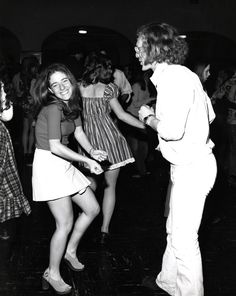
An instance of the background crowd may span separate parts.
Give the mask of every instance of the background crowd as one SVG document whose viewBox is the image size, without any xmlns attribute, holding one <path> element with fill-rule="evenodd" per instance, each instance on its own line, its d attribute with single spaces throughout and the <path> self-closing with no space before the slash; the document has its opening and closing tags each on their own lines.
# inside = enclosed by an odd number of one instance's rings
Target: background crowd
<svg viewBox="0 0 236 296">
<path fill-rule="evenodd" d="M 234 93 L 235 85 L 235 65 L 221 64 L 216 61 L 206 60 L 201 57 L 192 60 L 187 60 L 185 65 L 198 75 L 212 101 L 217 116 L 212 128 L 212 135 L 216 144 L 215 151 L 219 164 L 231 185 L 235 185 L 235 175 L 234 138 L 235 138 L 233 130 L 235 123 L 234 124 L 235 97 Z M 25 164 L 32 165 L 34 147 L 34 121 L 30 111 L 32 100 L 32 96 L 31 91 L 38 73 L 47 65 L 40 64 L 38 58 L 32 54 L 23 58 L 19 64 L 18 68 L 6 62 L 5 66 L 9 79 L 9 83 L 13 88 L 14 94 L 11 99 L 13 103 L 15 112 L 13 120 L 8 125 L 13 141 L 14 146 L 23 148 L 21 152 L 17 149 L 18 153 L 23 153 L 18 158 L 20 168 Z M 112 65 L 114 83 L 119 87 L 119 101 L 124 110 L 138 118 L 137 112 L 142 104 L 147 104 L 154 107 L 155 101 L 156 91 L 149 79 L 151 74 L 149 70 L 143 73 L 137 63 L 126 65 Z M 113 118 L 116 122 L 126 138 L 128 142 L 136 161 L 134 165 L 134 176 L 138 177 L 143 176 L 149 171 L 148 164 L 153 157 L 153 141 L 155 141 L 155 136 L 152 131 L 143 132 L 122 123 L 114 115 Z M 79 51 L 58 62 L 64 63 L 71 71 L 78 82 L 81 79 L 87 54 Z M 103 49 L 101 52 L 106 53 Z"/>
<path fill-rule="evenodd" d="M 158 153 L 155 149 L 158 145 L 158 139 L 154 130 L 144 125 L 139 119 L 138 112 L 143 104 L 155 109 L 157 92 L 150 79 L 153 71 L 148 70 L 142 71 L 137 64 L 122 66 L 113 64 L 111 58 L 102 48 L 99 52 L 86 53 L 76 53 L 73 60 L 69 55 L 66 60 L 58 61 L 58 66 L 40 64 L 39 60 L 33 54 L 22 59 L 18 69 L 12 69 L 11 65 L 3 61 L 4 77 L 0 77 L 2 84 L 1 96 L 4 104 L 4 88 L 8 94 L 9 109 L 14 108 L 14 117 L 4 120 L 5 105 L 1 108 L 1 121 L 8 121 L 1 127 L 8 143 L 13 142 L 11 159 L 15 159 L 14 170 L 20 192 L 16 193 L 15 199 L 22 198 L 18 203 L 23 209 L 13 209 L 13 214 L 1 220 L 1 223 L 19 216 L 23 213 L 30 214 L 30 206 L 23 193 L 21 182 L 24 183 L 24 171 L 26 166 L 32 166 L 34 154 L 38 157 L 37 168 L 44 157 L 39 158 L 37 150 L 40 146 L 37 140 L 37 119 L 34 115 L 35 107 L 34 96 L 41 97 L 41 108 L 47 106 L 44 100 L 52 94 L 57 98 L 67 100 L 58 96 L 57 92 L 66 90 L 67 84 L 63 79 L 59 80 L 52 75 L 58 72 L 66 74 L 65 80 L 73 81 L 73 89 L 77 89 L 81 96 L 80 111 L 81 122 L 76 123 L 76 131 L 82 125 L 87 138 L 85 145 L 83 141 L 79 148 L 75 142 L 79 137 L 75 131 L 75 137 L 64 137 L 62 143 L 77 154 L 82 155 L 81 159 L 76 157 L 70 152 L 61 154 L 57 152 L 59 148 L 47 148 L 62 157 L 74 162 L 76 167 L 86 175 L 84 188 L 91 187 L 96 194 L 96 190 L 103 190 L 103 200 L 101 205 L 103 220 L 97 240 L 100 244 L 105 244 L 110 238 L 112 218 L 116 202 L 116 185 L 120 170 L 124 166 L 128 165 L 132 166 L 132 177 L 136 179 L 145 179 L 152 174 L 153 161 Z M 236 134 L 235 130 L 236 122 L 236 82 L 234 65 L 230 66 L 220 66 L 213 62 L 200 59 L 186 61 L 186 66 L 197 74 L 205 90 L 211 99 L 217 117 L 211 127 L 211 137 L 215 145 L 214 152 L 220 174 L 228 185 L 236 187 L 236 156 L 235 152 Z M 54 202 L 49 202 L 49 206 L 57 224 L 57 228 L 51 243 L 50 265 L 43 275 L 45 288 L 48 282 L 58 292 L 70 292 L 71 288 L 61 280 L 59 269 L 60 262 L 66 247 L 65 242 L 73 224 L 65 230 L 66 226 L 59 211 Z M 73 270 L 83 269 L 83 264 L 79 262 L 75 254 L 80 239 L 88 226 L 99 212 L 99 205 L 94 201 L 93 192 L 89 189 L 90 206 L 80 201 L 80 197 L 73 196 L 72 200 L 82 208 L 82 214 L 89 219 L 83 225 L 83 216 L 79 216 L 66 252 L 64 259 Z M 219 196 L 218 203 L 212 218 L 213 222 L 223 219 L 225 205 Z M 1 212 L 6 214 L 12 206 L 7 206 L 7 195 L 1 198 L 2 206 Z M 107 154 L 100 159 L 102 165 L 91 164 L 87 158 L 96 159 L 102 155 L 102 151 Z M 164 216 L 168 216 L 169 208 L 169 190 L 167 190 L 166 205 Z M 5 240 L 9 238 L 6 227 L 2 227 L 1 238 Z M 59 243 L 62 247 L 60 254 L 55 254 L 55 246 Z M 44 79 L 45 88 L 44 93 L 39 84 Z M 63 107 L 63 116 L 68 116 L 68 110 Z M 35 192 L 45 185 L 35 185 Z M 71 204 L 66 213 L 71 217 Z M 63 241 L 59 236 L 63 228 L 64 234 Z M 68 196 L 75 193 L 68 191 Z M 82 161 L 84 166 L 77 165 Z M 35 161 L 33 169 L 37 166 Z M 76 233 L 79 228 L 80 234 Z M 95 172 L 98 168 L 99 174 Z"/>
</svg>

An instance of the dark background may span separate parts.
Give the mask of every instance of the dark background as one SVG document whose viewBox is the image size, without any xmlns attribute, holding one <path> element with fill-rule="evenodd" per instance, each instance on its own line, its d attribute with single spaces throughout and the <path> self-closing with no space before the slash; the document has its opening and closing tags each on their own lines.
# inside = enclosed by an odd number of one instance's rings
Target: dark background
<svg viewBox="0 0 236 296">
<path fill-rule="evenodd" d="M 191 53 L 194 57 L 205 56 L 209 59 L 231 61 L 235 59 L 235 48 L 236 36 L 235 32 L 236 24 L 235 10 L 236 6 L 236 0 L 145 0 L 147 1 L 127 0 L 114 1 L 108 0 L 92 0 L 88 1 L 74 0 L 42 0 L 38 1 L 32 0 L 1 0 L 0 7 L 0 49 L 12 59 L 18 61 L 21 55 L 28 52 L 43 52 L 43 57 L 47 59 L 53 53 L 53 57 L 64 55 L 74 48 L 82 49 L 86 51 L 94 48 L 101 47 L 105 48 L 112 52 L 116 63 L 122 65 L 130 64 L 134 57 L 133 46 L 135 42 L 136 29 L 141 25 L 153 21 L 170 23 L 178 28 L 181 33 L 186 33 L 191 45 Z M 78 35 L 78 29 L 82 27 L 90 28 L 87 36 Z"/>
</svg>

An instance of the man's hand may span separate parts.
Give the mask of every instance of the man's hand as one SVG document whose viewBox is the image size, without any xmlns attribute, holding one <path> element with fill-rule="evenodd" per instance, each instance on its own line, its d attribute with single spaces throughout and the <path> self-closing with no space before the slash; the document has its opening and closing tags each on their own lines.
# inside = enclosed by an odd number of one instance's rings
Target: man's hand
<svg viewBox="0 0 236 296">
<path fill-rule="evenodd" d="M 154 115 L 155 117 L 154 109 L 151 107 L 147 105 L 143 105 L 143 107 L 142 105 L 138 113 L 139 115 L 139 119 L 143 122 L 145 122 L 145 118 L 146 118 L 150 115 Z"/>
</svg>

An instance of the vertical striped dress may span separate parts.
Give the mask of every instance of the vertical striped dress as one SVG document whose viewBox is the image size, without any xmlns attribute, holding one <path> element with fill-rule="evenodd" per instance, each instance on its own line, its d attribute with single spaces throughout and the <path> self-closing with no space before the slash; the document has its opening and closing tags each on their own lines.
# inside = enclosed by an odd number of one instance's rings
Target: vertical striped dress
<svg viewBox="0 0 236 296">
<path fill-rule="evenodd" d="M 103 97 L 97 97 L 93 98 L 87 97 L 82 97 L 83 107 L 83 125 L 84 131 L 88 138 L 94 149 L 98 149 L 106 151 L 108 154 L 108 161 L 106 162 L 105 169 L 108 170 L 112 170 L 126 165 L 135 161 L 125 138 L 121 133 L 116 125 L 112 119 L 110 115 L 111 111 L 110 102 L 111 98 L 118 97 L 118 87 L 113 83 L 109 83 L 106 87 L 104 91 Z"/>
</svg>

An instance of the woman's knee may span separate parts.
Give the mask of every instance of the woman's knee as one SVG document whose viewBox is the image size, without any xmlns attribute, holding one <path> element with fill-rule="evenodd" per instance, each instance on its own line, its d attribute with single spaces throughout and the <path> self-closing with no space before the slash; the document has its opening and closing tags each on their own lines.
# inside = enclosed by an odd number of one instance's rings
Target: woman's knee
<svg viewBox="0 0 236 296">
<path fill-rule="evenodd" d="M 56 226 L 58 231 L 61 231 L 68 235 L 72 229 L 73 225 L 73 216 L 71 216 L 65 219 L 61 219 L 60 221 L 57 221 Z"/>
<path fill-rule="evenodd" d="M 100 212 L 100 207 L 98 203 L 97 203 L 89 210 L 88 214 L 91 218 L 95 218 Z"/>
<path fill-rule="evenodd" d="M 105 172 L 105 176 L 106 186 L 110 189 L 115 189 L 117 182 L 118 177 L 119 175 L 120 169 L 116 169 L 114 170 Z"/>
<path fill-rule="evenodd" d="M 100 208 L 99 204 L 96 199 L 93 192 L 90 188 L 87 188 L 87 189 L 85 192 L 83 197 L 76 195 L 78 196 L 74 196 L 73 201 L 81 208 L 85 215 L 93 219 L 99 214 L 100 210 Z"/>
</svg>

